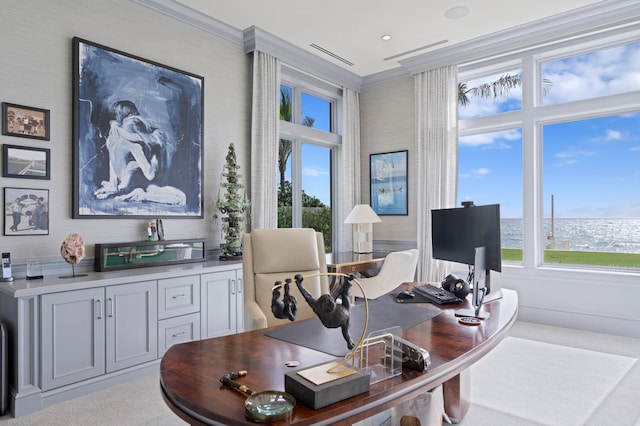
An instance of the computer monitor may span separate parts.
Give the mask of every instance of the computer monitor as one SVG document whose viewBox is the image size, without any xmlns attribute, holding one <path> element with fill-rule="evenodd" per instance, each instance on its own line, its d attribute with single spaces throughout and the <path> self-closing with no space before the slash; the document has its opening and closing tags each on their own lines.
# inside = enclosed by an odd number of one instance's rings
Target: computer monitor
<svg viewBox="0 0 640 426">
<path fill-rule="evenodd" d="M 501 272 L 500 204 L 496 204 L 476 206 L 471 202 L 465 202 L 464 207 L 432 210 L 432 258 L 465 264 L 471 266 L 475 264 L 475 247 L 485 247 L 485 268 L 486 272 L 485 279 L 486 293 L 490 293 L 490 279 L 489 270 Z M 470 280 L 469 285 L 474 284 Z"/>
</svg>

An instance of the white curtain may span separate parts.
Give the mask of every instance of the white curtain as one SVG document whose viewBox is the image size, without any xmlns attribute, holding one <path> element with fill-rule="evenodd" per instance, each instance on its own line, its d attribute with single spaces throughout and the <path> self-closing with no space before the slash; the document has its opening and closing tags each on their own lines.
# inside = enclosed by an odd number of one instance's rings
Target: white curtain
<svg viewBox="0 0 640 426">
<path fill-rule="evenodd" d="M 339 200 L 338 205 L 340 206 L 339 227 L 342 231 L 340 237 L 340 247 L 335 247 L 342 251 L 352 251 L 352 226 L 343 222 L 355 205 L 360 203 L 361 197 L 360 185 L 361 181 L 360 168 L 360 120 L 359 93 L 347 88 L 343 88 L 343 125 L 342 140 L 339 187 Z"/>
<path fill-rule="evenodd" d="M 280 62 L 274 57 L 259 51 L 253 51 L 253 78 L 251 148 L 251 228 L 277 228 L 277 192 L 278 188 L 277 173 L 279 138 L 279 111 L 280 77 Z"/>
<path fill-rule="evenodd" d="M 419 281 L 442 281 L 451 268 L 450 264 L 432 259 L 431 226 L 431 210 L 435 209 L 455 207 L 457 188 L 458 167 L 457 163 L 458 149 L 457 106 L 457 65 L 427 71 L 414 76 L 414 84 L 417 137 L 417 201 L 418 205 L 417 246 L 421 254 L 418 264 L 417 275 Z"/>
</svg>

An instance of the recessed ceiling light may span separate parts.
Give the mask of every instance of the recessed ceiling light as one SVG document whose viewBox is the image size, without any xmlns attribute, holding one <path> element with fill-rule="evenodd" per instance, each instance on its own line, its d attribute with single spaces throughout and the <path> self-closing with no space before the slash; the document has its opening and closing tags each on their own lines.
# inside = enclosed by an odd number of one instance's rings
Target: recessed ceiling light
<svg viewBox="0 0 640 426">
<path fill-rule="evenodd" d="M 388 41 L 392 39 L 392 36 L 388 34 L 386 34 L 381 36 L 381 39 L 385 41 Z"/>
<path fill-rule="evenodd" d="M 470 11 L 469 7 L 463 6 L 457 6 L 447 10 L 445 13 L 445 16 L 450 19 L 460 19 L 466 16 L 467 16 Z"/>
</svg>

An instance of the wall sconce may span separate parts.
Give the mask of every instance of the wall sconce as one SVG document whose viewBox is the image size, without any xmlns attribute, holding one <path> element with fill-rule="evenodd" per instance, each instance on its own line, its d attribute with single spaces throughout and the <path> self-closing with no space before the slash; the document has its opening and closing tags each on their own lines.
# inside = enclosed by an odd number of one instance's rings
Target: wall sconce
<svg viewBox="0 0 640 426">
<path fill-rule="evenodd" d="M 353 251 L 357 253 L 369 253 L 373 252 L 372 223 L 378 223 L 382 221 L 368 204 L 357 204 L 352 210 L 345 219 L 344 223 L 349 223 L 353 224 Z"/>
</svg>

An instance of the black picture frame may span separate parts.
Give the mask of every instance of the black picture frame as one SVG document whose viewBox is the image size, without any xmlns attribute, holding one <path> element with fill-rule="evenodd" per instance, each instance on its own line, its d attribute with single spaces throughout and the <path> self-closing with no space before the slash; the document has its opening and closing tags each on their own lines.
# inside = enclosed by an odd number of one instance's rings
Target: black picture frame
<svg viewBox="0 0 640 426">
<path fill-rule="evenodd" d="M 49 235 L 49 189 L 44 189 L 4 187 L 4 204 L 5 210 L 3 231 L 5 236 L 22 236 L 45 235 Z"/>
<path fill-rule="evenodd" d="M 50 180 L 50 149 L 3 144 L 3 177 Z"/>
<path fill-rule="evenodd" d="M 2 104 L 2 134 L 4 135 L 43 140 L 50 141 L 50 110 L 4 102 Z"/>
<path fill-rule="evenodd" d="M 408 215 L 408 150 L 370 154 L 370 197 L 372 209 L 379 215 Z"/>
<path fill-rule="evenodd" d="M 203 183 L 204 78 L 199 76 L 75 37 L 73 41 L 73 199 L 72 218 L 204 218 Z"/>
</svg>

